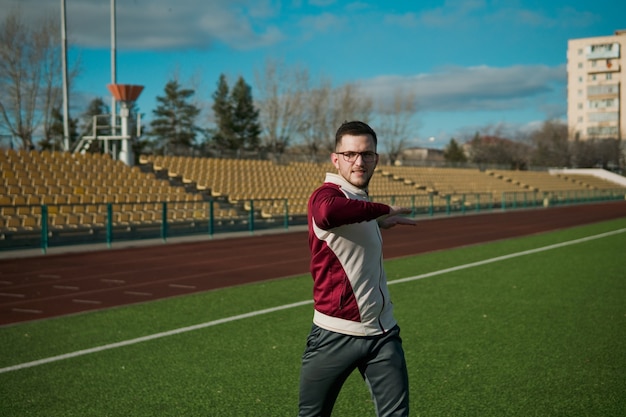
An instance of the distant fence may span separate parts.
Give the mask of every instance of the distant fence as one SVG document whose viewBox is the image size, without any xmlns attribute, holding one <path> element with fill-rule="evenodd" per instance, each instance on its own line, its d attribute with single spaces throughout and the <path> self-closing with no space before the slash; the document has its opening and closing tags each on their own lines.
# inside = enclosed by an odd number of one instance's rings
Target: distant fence
<svg viewBox="0 0 626 417">
<path fill-rule="evenodd" d="M 45 254 L 50 247 L 84 244 L 106 243 L 110 248 L 114 242 L 148 239 L 159 239 L 166 241 L 170 238 L 183 236 L 204 235 L 211 237 L 216 234 L 234 232 L 250 232 L 272 229 L 287 229 L 293 226 L 307 225 L 306 213 L 290 213 L 289 201 L 285 199 L 265 200 L 247 200 L 241 210 L 224 213 L 217 208 L 219 204 L 214 201 L 173 201 L 153 203 L 154 210 L 148 211 L 135 211 L 117 203 L 44 205 L 40 206 L 0 206 L 0 250 L 39 249 Z M 445 195 L 372 195 L 372 201 L 412 208 L 412 217 L 475 213 L 523 209 L 530 209 L 626 199 L 626 188 L 621 189 L 541 192 L 506 192 L 497 197 L 490 193 L 476 193 Z M 270 202 L 273 208 L 270 215 L 260 207 L 266 207 Z"/>
</svg>

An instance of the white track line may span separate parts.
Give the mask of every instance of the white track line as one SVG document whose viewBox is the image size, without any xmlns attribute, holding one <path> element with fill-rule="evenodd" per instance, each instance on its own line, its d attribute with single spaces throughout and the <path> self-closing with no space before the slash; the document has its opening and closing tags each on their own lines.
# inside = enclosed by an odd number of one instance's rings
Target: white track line
<svg viewBox="0 0 626 417">
<path fill-rule="evenodd" d="M 298 302 L 242 314 L 212 321 L 159 333 L 110 344 L 82 350 L 7 367 L 0 369 L 0 374 L 19 370 L 67 359 L 127 346 L 197 330 L 244 319 L 311 304 L 312 300 Z M 542 247 L 488 259 L 415 276 L 390 281 L 389 285 L 409 282 L 461 270 L 532 254 L 560 248 L 599 239 L 626 232 L 626 228 Z"/>
</svg>

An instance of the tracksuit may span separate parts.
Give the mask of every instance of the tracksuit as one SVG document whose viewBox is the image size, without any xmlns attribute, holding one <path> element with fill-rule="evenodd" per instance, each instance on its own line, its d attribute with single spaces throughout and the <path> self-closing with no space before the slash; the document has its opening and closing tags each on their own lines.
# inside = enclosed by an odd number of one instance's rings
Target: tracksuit
<svg viewBox="0 0 626 417">
<path fill-rule="evenodd" d="M 345 380 L 355 369 L 359 369 L 370 389 L 378 417 L 408 416 L 408 377 L 398 326 L 394 316 L 383 265 L 381 233 L 376 219 L 389 213 L 390 206 L 369 201 L 367 191 L 354 186 L 337 174 L 327 173 L 324 184 L 311 195 L 308 205 L 309 244 L 311 252 L 310 268 L 314 283 L 313 288 L 314 307 L 313 324 L 302 359 L 300 383 L 300 417 L 330 416 L 336 399 Z"/>
</svg>

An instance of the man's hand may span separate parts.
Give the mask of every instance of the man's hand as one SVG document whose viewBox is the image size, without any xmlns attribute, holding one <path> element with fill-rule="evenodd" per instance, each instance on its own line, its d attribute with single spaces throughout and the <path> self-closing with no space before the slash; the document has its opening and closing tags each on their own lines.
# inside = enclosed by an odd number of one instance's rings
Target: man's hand
<svg viewBox="0 0 626 417">
<path fill-rule="evenodd" d="M 397 225 L 411 225 L 413 226 L 417 224 L 417 220 L 408 218 L 401 215 L 404 214 L 409 214 L 413 211 L 411 209 L 395 206 L 390 206 L 390 211 L 388 215 L 382 216 L 379 218 L 377 220 L 379 227 L 383 229 L 388 229 Z"/>
</svg>

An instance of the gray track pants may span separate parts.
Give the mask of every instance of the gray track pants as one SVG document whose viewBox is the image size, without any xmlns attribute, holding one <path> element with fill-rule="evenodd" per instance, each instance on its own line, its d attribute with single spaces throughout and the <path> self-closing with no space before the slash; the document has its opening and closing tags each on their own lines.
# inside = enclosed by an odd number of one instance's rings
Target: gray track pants
<svg viewBox="0 0 626 417">
<path fill-rule="evenodd" d="M 343 383 L 354 370 L 358 369 L 369 387 L 375 404 L 377 417 L 407 417 L 409 412 L 408 374 L 398 325 L 384 335 L 372 337 L 357 337 L 331 332 L 314 325 L 307 339 L 307 345 L 302 358 L 300 385 L 299 417 L 329 417 Z"/>
</svg>

